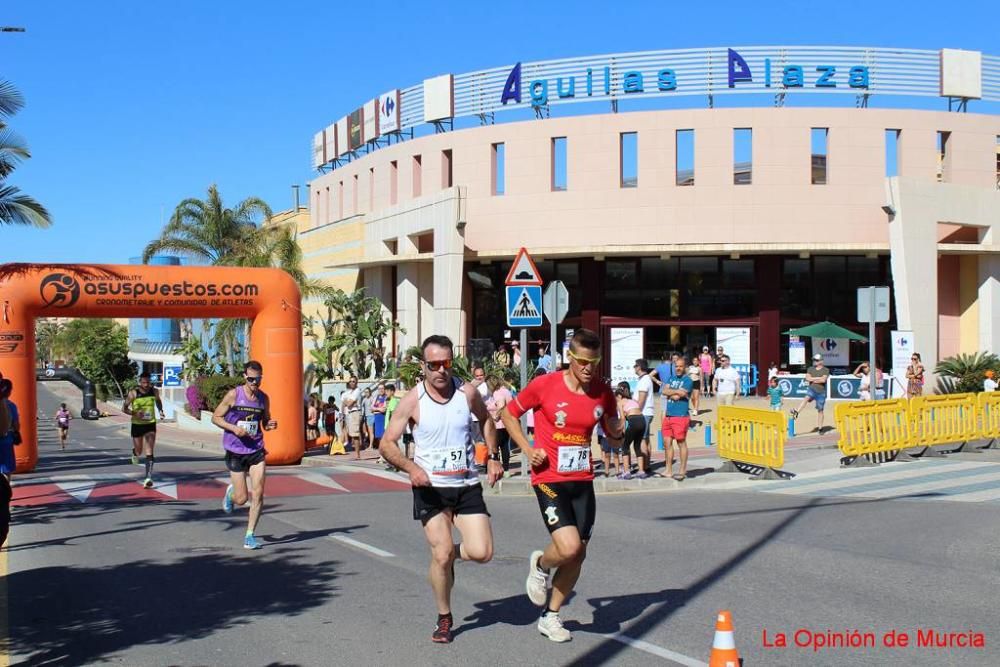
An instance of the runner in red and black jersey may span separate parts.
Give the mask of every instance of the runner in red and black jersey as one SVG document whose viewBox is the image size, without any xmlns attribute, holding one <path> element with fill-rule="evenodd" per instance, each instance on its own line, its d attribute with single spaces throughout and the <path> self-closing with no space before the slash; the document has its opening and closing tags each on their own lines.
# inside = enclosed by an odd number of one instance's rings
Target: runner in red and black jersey
<svg viewBox="0 0 1000 667">
<path fill-rule="evenodd" d="M 532 603 L 546 608 L 537 625 L 540 633 L 553 641 L 563 642 L 571 640 L 571 634 L 563 627 L 558 611 L 571 593 L 579 576 L 595 519 L 596 508 L 591 457 L 591 446 L 594 427 L 600 422 L 610 440 L 620 448 L 623 430 L 618 418 L 616 401 L 610 386 L 597 377 L 601 346 L 599 336 L 590 330 L 579 329 L 570 342 L 568 370 L 545 374 L 532 381 L 500 414 L 511 439 L 527 453 L 531 464 L 531 480 L 552 542 L 542 551 L 534 551 L 530 558 L 526 590 Z M 534 410 L 535 446 L 531 445 L 521 429 L 519 417 L 530 410 Z M 550 573 L 554 569 L 551 597 L 548 590 Z"/>
</svg>

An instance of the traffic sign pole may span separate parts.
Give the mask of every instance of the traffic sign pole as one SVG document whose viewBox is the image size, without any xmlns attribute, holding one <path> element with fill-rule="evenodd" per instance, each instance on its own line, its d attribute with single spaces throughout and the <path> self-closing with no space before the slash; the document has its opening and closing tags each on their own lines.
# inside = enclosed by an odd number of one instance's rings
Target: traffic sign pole
<svg viewBox="0 0 1000 667">
<path fill-rule="evenodd" d="M 878 389 L 876 368 L 875 361 L 875 332 L 876 310 L 876 287 L 869 287 L 869 383 L 869 393 L 873 400 L 878 397 Z"/>
</svg>

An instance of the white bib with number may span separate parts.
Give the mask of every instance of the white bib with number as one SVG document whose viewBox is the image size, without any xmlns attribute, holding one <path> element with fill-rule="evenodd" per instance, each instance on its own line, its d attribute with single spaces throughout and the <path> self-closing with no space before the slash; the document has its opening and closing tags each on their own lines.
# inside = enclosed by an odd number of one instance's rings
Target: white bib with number
<svg viewBox="0 0 1000 667">
<path fill-rule="evenodd" d="M 434 449 L 431 453 L 432 469 L 431 473 L 435 475 L 454 476 L 464 475 L 468 471 L 467 448 L 463 445 L 444 448 Z"/>
<path fill-rule="evenodd" d="M 259 422 L 255 421 L 247 420 L 238 420 L 236 426 L 242 429 L 246 432 L 248 436 L 255 437 L 258 433 Z"/>
<path fill-rule="evenodd" d="M 590 470 L 590 461 L 591 451 L 589 447 L 578 446 L 564 446 L 558 448 L 558 472 L 563 473 L 585 472 Z"/>
</svg>

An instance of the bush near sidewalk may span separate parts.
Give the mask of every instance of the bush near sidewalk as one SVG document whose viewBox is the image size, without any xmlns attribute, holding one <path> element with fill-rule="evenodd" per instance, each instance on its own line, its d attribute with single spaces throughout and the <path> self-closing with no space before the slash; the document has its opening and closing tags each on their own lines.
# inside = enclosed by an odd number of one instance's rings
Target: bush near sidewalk
<svg viewBox="0 0 1000 667">
<path fill-rule="evenodd" d="M 992 353 L 984 352 L 970 354 L 961 354 L 941 360 L 935 369 L 935 373 L 938 377 L 936 390 L 940 394 L 965 393 L 982 392 L 986 370 L 993 370 L 997 377 L 1000 377 L 1000 357 Z"/>
<path fill-rule="evenodd" d="M 224 375 L 212 375 L 198 378 L 195 384 L 198 392 L 202 398 L 204 409 L 210 410 L 214 411 L 229 390 L 243 383 L 243 378 Z"/>
</svg>

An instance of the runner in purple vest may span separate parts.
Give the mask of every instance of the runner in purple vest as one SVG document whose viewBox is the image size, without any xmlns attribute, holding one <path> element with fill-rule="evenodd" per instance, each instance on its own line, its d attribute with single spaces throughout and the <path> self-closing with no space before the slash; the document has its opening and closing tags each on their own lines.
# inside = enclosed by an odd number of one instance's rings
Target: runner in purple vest
<svg viewBox="0 0 1000 667">
<path fill-rule="evenodd" d="M 268 396 L 259 389 L 262 378 L 262 365 L 256 361 L 248 361 L 244 368 L 245 383 L 229 391 L 214 412 L 212 422 L 224 430 L 223 440 L 226 466 L 230 472 L 231 482 L 226 490 L 222 506 L 226 513 L 231 513 L 235 504 L 242 506 L 250 499 L 248 526 L 245 536 L 244 549 L 258 549 L 261 545 L 255 540 L 254 533 L 262 510 L 266 468 L 263 430 L 274 430 L 278 423 L 270 417 Z M 248 491 L 247 474 L 250 482 Z"/>
</svg>

